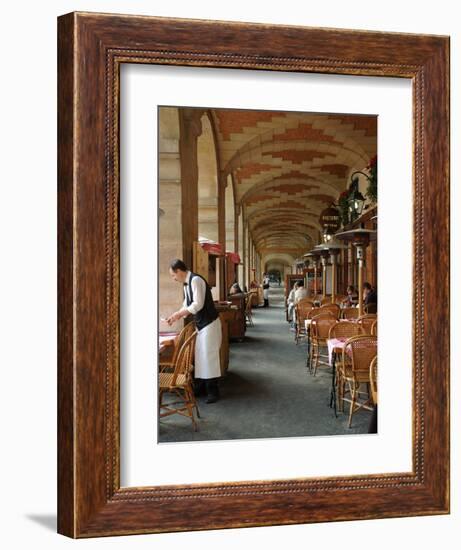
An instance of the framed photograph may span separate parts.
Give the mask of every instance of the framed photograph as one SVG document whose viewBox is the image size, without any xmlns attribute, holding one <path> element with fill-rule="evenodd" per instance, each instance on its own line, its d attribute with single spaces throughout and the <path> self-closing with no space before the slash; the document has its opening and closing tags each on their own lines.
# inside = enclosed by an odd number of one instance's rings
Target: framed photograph
<svg viewBox="0 0 461 550">
<path fill-rule="evenodd" d="M 75 538 L 449 513 L 449 37 L 71 12 L 58 19 L 58 532 Z"/>
</svg>

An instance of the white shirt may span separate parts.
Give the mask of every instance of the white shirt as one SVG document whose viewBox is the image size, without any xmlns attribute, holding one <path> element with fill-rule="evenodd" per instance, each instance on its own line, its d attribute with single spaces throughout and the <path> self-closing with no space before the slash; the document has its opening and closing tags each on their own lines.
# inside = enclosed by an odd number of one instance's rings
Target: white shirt
<svg viewBox="0 0 461 550">
<path fill-rule="evenodd" d="M 295 295 L 296 289 L 293 288 L 290 292 L 288 298 L 288 303 L 294 303 L 295 297 Z"/>
<path fill-rule="evenodd" d="M 298 288 L 295 293 L 295 304 L 297 304 L 300 300 L 309 296 L 309 292 L 308 291 L 305 287 L 300 287 L 302 288 Z"/>
<path fill-rule="evenodd" d="M 187 307 L 187 298 L 189 290 L 189 285 L 191 274 L 188 270 L 185 282 L 186 286 L 184 286 L 184 298 L 183 307 L 187 309 L 191 314 L 196 314 L 203 308 L 205 299 L 206 287 L 206 283 L 201 277 L 197 276 L 192 279 L 191 285 L 194 301 Z"/>
</svg>

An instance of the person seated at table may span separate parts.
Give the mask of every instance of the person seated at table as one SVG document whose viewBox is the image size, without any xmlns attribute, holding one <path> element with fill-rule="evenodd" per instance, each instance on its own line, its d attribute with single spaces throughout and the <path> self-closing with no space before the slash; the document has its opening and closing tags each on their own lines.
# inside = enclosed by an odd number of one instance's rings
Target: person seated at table
<svg viewBox="0 0 461 550">
<path fill-rule="evenodd" d="M 298 287 L 298 282 L 296 281 L 293 286 L 292 290 L 290 292 L 287 300 L 288 308 L 287 314 L 289 323 L 293 321 L 293 312 L 295 304 L 295 293 Z"/>
<path fill-rule="evenodd" d="M 309 293 L 307 289 L 305 288 L 303 279 L 298 282 L 297 288 L 295 292 L 295 298 L 294 303 L 297 304 L 300 300 L 308 297 Z"/>
<path fill-rule="evenodd" d="M 358 300 L 358 293 L 354 286 L 350 284 L 347 288 L 346 292 L 347 296 L 346 297 L 341 303 L 342 303 L 343 307 L 353 307 L 357 304 Z"/>
<path fill-rule="evenodd" d="M 250 289 L 254 289 L 259 287 L 259 285 L 256 280 L 252 280 L 250 283 Z"/>
<path fill-rule="evenodd" d="M 232 295 L 237 294 L 241 294 L 242 292 L 242 291 L 238 283 L 236 282 L 230 287 L 229 294 Z"/>
<path fill-rule="evenodd" d="M 364 306 L 366 306 L 370 304 L 377 304 L 377 294 L 376 290 L 372 287 L 370 283 L 366 282 L 363 285 L 363 302 Z"/>
</svg>

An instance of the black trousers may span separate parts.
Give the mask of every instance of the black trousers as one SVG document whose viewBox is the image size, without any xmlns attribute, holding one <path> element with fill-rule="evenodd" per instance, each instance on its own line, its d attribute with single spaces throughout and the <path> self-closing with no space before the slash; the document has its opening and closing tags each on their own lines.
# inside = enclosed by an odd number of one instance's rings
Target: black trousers
<svg viewBox="0 0 461 550">
<path fill-rule="evenodd" d="M 378 411 L 378 407 L 379 406 L 375 405 L 372 412 L 372 416 L 370 420 L 369 428 L 368 429 L 368 433 L 377 433 L 377 423 Z"/>
<path fill-rule="evenodd" d="M 208 379 L 194 378 L 194 390 L 197 395 L 205 395 L 205 394 L 209 397 L 219 397 L 219 388 L 218 384 L 219 378 L 212 378 Z"/>
</svg>

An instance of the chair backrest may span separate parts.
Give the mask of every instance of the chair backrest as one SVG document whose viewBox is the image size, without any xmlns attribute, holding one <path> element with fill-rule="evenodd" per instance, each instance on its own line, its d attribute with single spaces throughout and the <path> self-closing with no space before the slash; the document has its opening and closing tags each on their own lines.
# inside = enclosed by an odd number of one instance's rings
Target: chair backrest
<svg viewBox="0 0 461 550">
<path fill-rule="evenodd" d="M 174 366 L 176 363 L 177 357 L 182 346 L 189 336 L 193 333 L 196 328 L 194 322 L 190 322 L 183 327 L 176 340 L 173 355 L 171 361 Z"/>
<path fill-rule="evenodd" d="M 371 331 L 373 323 L 377 320 L 377 318 L 376 314 L 366 314 L 358 318 L 358 322 L 363 328 L 365 333 L 371 335 Z"/>
<path fill-rule="evenodd" d="M 325 305 L 326 304 L 331 304 L 331 297 L 324 297 L 326 298 L 321 298 L 320 301 L 321 306 Z"/>
<path fill-rule="evenodd" d="M 188 380 L 192 375 L 196 338 L 198 333 L 195 329 L 184 342 L 179 350 L 174 367 L 173 379 L 172 380 L 172 385 L 176 384 L 179 375 L 185 375 Z"/>
<path fill-rule="evenodd" d="M 247 293 L 246 296 L 245 309 L 245 313 L 251 313 L 252 305 L 252 298 L 253 294 L 251 293 Z"/>
<path fill-rule="evenodd" d="M 340 308 L 338 304 L 335 304 L 330 302 L 330 303 L 321 306 L 318 313 L 322 313 L 326 311 L 331 311 L 335 316 L 338 320 L 340 313 Z"/>
<path fill-rule="evenodd" d="M 329 316 L 320 315 L 313 317 L 311 327 L 311 332 L 313 339 L 326 340 L 329 336 L 330 331 L 332 327 L 336 324 L 337 320 L 333 317 Z"/>
<path fill-rule="evenodd" d="M 370 381 L 370 386 L 373 400 L 374 404 L 378 404 L 378 396 L 377 373 L 377 356 L 375 356 L 372 360 L 370 364 L 370 375 L 369 373 Z"/>
<path fill-rule="evenodd" d="M 250 289 L 249 293 L 248 294 L 248 301 L 250 302 L 250 306 L 257 306 L 258 304 L 258 289 Z"/>
<path fill-rule="evenodd" d="M 375 303 L 369 303 L 371 304 L 364 305 L 363 308 L 366 314 L 367 313 L 372 314 L 376 314 L 377 312 L 377 304 Z"/>
<path fill-rule="evenodd" d="M 306 318 L 308 319 L 312 319 L 317 316 L 322 315 L 322 316 L 331 318 L 336 319 L 336 317 L 334 313 L 328 310 L 324 311 L 321 311 L 321 308 L 312 308 L 308 313 Z"/>
<path fill-rule="evenodd" d="M 343 319 L 357 319 L 359 316 L 359 309 L 354 307 L 348 307 L 350 308 L 345 308 L 341 310 L 341 314 Z"/>
<path fill-rule="evenodd" d="M 340 321 L 330 328 L 329 338 L 348 338 L 346 339 L 356 336 L 363 335 L 363 328 L 359 324 L 354 322 Z"/>
<path fill-rule="evenodd" d="M 305 297 L 307 298 L 303 298 L 297 302 L 297 305 L 299 306 L 308 307 L 310 310 L 313 306 L 313 302 L 311 298 L 309 297 Z"/>
<path fill-rule="evenodd" d="M 377 319 L 376 319 L 371 326 L 371 335 L 376 336 L 378 335 L 378 323 Z"/>
<path fill-rule="evenodd" d="M 347 297 L 348 296 L 344 295 L 337 294 L 334 299 L 334 303 L 341 304 Z"/>
<path fill-rule="evenodd" d="M 343 350 L 343 358 L 345 359 L 348 354 L 351 359 L 353 373 L 359 371 L 369 373 L 370 363 L 377 354 L 377 337 L 369 335 L 363 335 L 357 336 L 348 339 Z"/>
<path fill-rule="evenodd" d="M 300 301 L 299 303 L 295 305 L 296 312 L 296 316 L 297 324 L 303 326 L 304 326 L 304 321 L 309 318 L 310 318 L 309 315 L 313 309 L 311 304 L 309 303 L 303 303 L 303 305 Z"/>
</svg>

